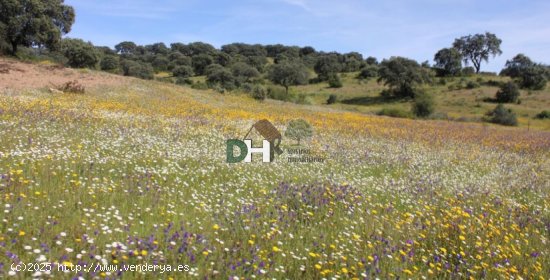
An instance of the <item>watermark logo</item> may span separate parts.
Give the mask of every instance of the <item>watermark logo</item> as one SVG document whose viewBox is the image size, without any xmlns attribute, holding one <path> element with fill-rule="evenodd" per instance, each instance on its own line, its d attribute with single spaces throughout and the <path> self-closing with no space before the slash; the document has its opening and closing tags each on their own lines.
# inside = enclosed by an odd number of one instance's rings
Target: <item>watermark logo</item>
<svg viewBox="0 0 550 280">
<path fill-rule="evenodd" d="M 253 124 L 243 139 L 230 139 L 226 141 L 226 163 L 236 163 L 243 162 L 248 163 L 252 162 L 252 154 L 262 155 L 262 162 L 266 163 L 274 161 L 276 156 L 283 154 L 283 150 L 279 147 L 282 139 L 282 135 L 272 123 L 265 119 Z M 313 137 L 313 127 L 306 121 L 302 119 L 297 119 L 289 122 L 285 131 L 285 137 L 295 141 L 293 147 L 287 149 L 287 157 L 286 161 L 290 163 L 323 163 L 326 157 L 317 156 L 315 151 L 301 145 L 301 141 Z M 261 147 L 254 147 L 252 139 L 248 139 L 254 129 L 263 139 Z"/>
<path fill-rule="evenodd" d="M 236 139 L 230 139 L 226 141 L 227 149 L 227 153 L 226 162 L 229 163 L 248 162 L 246 163 L 252 162 L 252 154 L 262 154 L 262 162 L 272 162 L 275 158 L 275 154 L 280 155 L 284 152 L 280 147 L 282 135 L 272 123 L 264 119 L 254 124 L 242 140 Z M 261 147 L 253 147 L 252 140 L 247 138 L 253 130 L 259 133 L 264 139 Z M 236 148 L 239 152 L 239 155 L 235 155 Z"/>
</svg>

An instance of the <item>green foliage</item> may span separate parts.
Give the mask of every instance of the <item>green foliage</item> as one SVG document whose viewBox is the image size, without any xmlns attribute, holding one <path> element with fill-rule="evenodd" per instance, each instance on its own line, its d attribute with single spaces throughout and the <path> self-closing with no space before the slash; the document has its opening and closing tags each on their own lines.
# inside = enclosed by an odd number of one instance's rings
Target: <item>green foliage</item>
<svg viewBox="0 0 550 280">
<path fill-rule="evenodd" d="M 535 116 L 535 118 L 540 119 L 550 119 L 550 111 L 546 110 L 544 110 L 542 111 Z"/>
<path fill-rule="evenodd" d="M 335 73 L 331 73 L 329 76 L 328 81 L 329 87 L 332 88 L 339 88 L 343 87 L 343 84 L 339 76 Z"/>
<path fill-rule="evenodd" d="M 127 41 L 125 41 L 115 45 L 115 50 L 120 54 L 134 54 L 137 48 L 137 45 L 133 42 Z"/>
<path fill-rule="evenodd" d="M 462 69 L 462 55 L 457 49 L 453 48 L 445 48 L 440 50 L 436 53 L 434 57 L 434 61 L 436 62 L 435 67 L 437 70 L 439 76 L 456 76 L 460 74 Z"/>
<path fill-rule="evenodd" d="M 499 124 L 510 126 L 517 126 L 517 119 L 515 113 L 513 113 L 511 109 L 509 109 L 505 108 L 502 104 L 498 104 L 495 108 L 495 109 L 491 111 L 486 114 L 488 118 L 487 121 L 494 123 Z"/>
<path fill-rule="evenodd" d="M 520 92 L 518 86 L 513 82 L 508 82 L 500 87 L 500 89 L 496 94 L 496 101 L 500 103 L 510 103 L 517 102 L 519 95 L 520 97 Z"/>
<path fill-rule="evenodd" d="M 276 100 L 285 101 L 291 101 L 292 98 L 291 97 L 289 93 L 284 88 L 273 86 L 267 88 L 267 96 L 272 99 Z"/>
<path fill-rule="evenodd" d="M 267 91 L 264 87 L 260 85 L 255 85 L 257 86 L 254 86 L 251 92 L 252 97 L 257 100 L 262 101 L 266 99 L 267 97 Z"/>
<path fill-rule="evenodd" d="M 470 66 L 466 66 L 468 67 L 464 67 L 461 72 L 462 76 L 469 77 L 475 74 L 476 70 L 472 67 Z"/>
<path fill-rule="evenodd" d="M 313 103 L 310 97 L 304 94 L 298 94 L 298 95 L 291 97 L 292 101 L 297 104 L 306 105 L 310 105 Z"/>
<path fill-rule="evenodd" d="M 232 73 L 239 84 L 249 82 L 253 79 L 259 77 L 260 75 L 259 71 L 254 67 L 242 62 L 237 62 L 231 66 L 231 69 Z"/>
<path fill-rule="evenodd" d="M 222 90 L 232 90 L 236 87 L 235 84 L 235 79 L 233 75 L 229 70 L 222 67 L 223 68 L 218 68 L 213 70 L 208 73 L 207 78 L 207 84 L 211 87 L 213 88 L 218 87 Z"/>
<path fill-rule="evenodd" d="M 63 0 L 28 0 L 24 1 L 8 0 L 2 0 L 0 3 L 0 28 L 3 34 L 0 38 L 4 45 L 10 46 L 10 54 L 15 55 L 19 46 L 45 46 L 51 49 L 56 49 L 61 40 L 61 36 L 70 32 L 72 24 L 74 23 L 75 17 L 74 9 L 70 6 L 64 5 Z"/>
<path fill-rule="evenodd" d="M 318 76 L 317 80 L 320 82 L 322 81 L 326 81 L 329 79 L 330 75 L 336 73 L 341 72 L 342 66 L 338 58 L 338 54 L 328 54 L 322 56 L 318 58 L 316 64 L 314 65 L 314 69 Z"/>
<path fill-rule="evenodd" d="M 377 77 L 378 73 L 378 69 L 379 70 L 377 66 L 373 64 L 369 64 L 364 67 L 361 70 L 357 77 L 359 79 L 366 79 L 373 78 Z"/>
<path fill-rule="evenodd" d="M 184 65 L 182 66 L 178 66 L 174 68 L 172 72 L 173 74 L 173 76 L 180 78 L 187 78 L 193 76 L 193 68 L 190 66 Z"/>
<path fill-rule="evenodd" d="M 99 54 L 95 48 L 91 43 L 87 43 L 80 39 L 63 39 L 61 42 L 61 51 L 66 58 L 69 66 L 75 68 L 95 68 L 95 67 L 99 60 Z"/>
<path fill-rule="evenodd" d="M 377 58 L 370 56 L 364 61 L 368 64 L 366 65 L 378 65 L 378 63 Z"/>
<path fill-rule="evenodd" d="M 380 65 L 378 82 L 384 81 L 384 84 L 389 86 L 391 88 L 394 95 L 400 97 L 414 97 L 414 87 L 421 84 L 431 81 L 431 77 L 429 71 L 425 68 L 421 67 L 416 61 L 401 57 L 392 57 L 388 60 L 384 59 Z"/>
<path fill-rule="evenodd" d="M 313 129 L 310 124 L 306 121 L 302 119 L 297 119 L 290 121 L 288 125 L 285 132 L 285 137 L 287 137 L 291 139 L 296 140 L 298 145 L 300 145 L 300 140 L 310 138 L 313 134 Z"/>
<path fill-rule="evenodd" d="M 113 71 L 118 69 L 119 67 L 119 62 L 118 57 L 117 57 L 113 55 L 107 55 L 102 58 L 100 64 L 100 69 L 104 71 Z"/>
<path fill-rule="evenodd" d="M 154 77 L 154 72 L 152 66 L 148 64 L 129 60 L 125 60 L 121 62 L 123 73 L 125 76 L 129 76 L 136 77 L 143 79 L 153 79 Z"/>
<path fill-rule="evenodd" d="M 170 62 L 166 56 L 162 55 L 156 55 L 151 63 L 154 69 L 159 72 L 168 70 Z"/>
<path fill-rule="evenodd" d="M 417 93 L 412 106 L 412 111 L 415 116 L 423 118 L 429 116 L 434 112 L 435 108 L 435 103 L 433 98 L 430 94 L 424 93 L 419 93 L 418 95 Z"/>
<path fill-rule="evenodd" d="M 488 62 L 490 56 L 494 56 L 502 54 L 500 47 L 502 40 L 500 39 L 494 34 L 487 32 L 484 34 L 479 34 L 464 36 L 455 40 L 453 44 L 453 48 L 457 49 L 460 53 L 465 63 L 471 62 L 473 64 L 476 73 L 479 73 L 482 61 Z"/>
<path fill-rule="evenodd" d="M 192 80 L 188 78 L 184 77 L 177 77 L 175 83 L 179 85 L 191 85 L 193 88 L 193 84 L 194 85 Z"/>
<path fill-rule="evenodd" d="M 523 54 L 517 54 L 512 60 L 508 60 L 505 65 L 505 68 L 501 71 L 500 75 L 508 76 L 517 80 L 521 88 L 531 89 L 536 90 L 540 90 L 545 88 L 547 81 L 548 77 L 550 74 L 547 68 L 540 64 L 536 64 L 528 57 Z"/>
<path fill-rule="evenodd" d="M 412 118 L 411 113 L 407 111 L 402 110 L 397 108 L 384 108 L 378 112 L 377 111 L 377 115 L 384 116 L 386 116 L 398 118 Z"/>
<path fill-rule="evenodd" d="M 205 75 L 206 73 L 205 74 L 206 67 L 210 65 L 214 62 L 212 57 L 211 56 L 207 54 L 202 53 L 192 57 L 192 65 L 194 69 L 195 74 L 198 75 Z"/>
<path fill-rule="evenodd" d="M 335 104 L 337 101 L 337 95 L 333 94 L 330 94 L 327 100 L 327 104 Z"/>
<path fill-rule="evenodd" d="M 283 86 L 288 94 L 288 90 L 289 86 L 307 84 L 308 82 L 309 74 L 308 70 L 304 65 L 300 63 L 288 62 L 284 62 L 279 64 L 275 64 L 270 67 L 268 71 L 268 79 L 274 83 Z"/>
<path fill-rule="evenodd" d="M 480 86 L 480 84 L 474 81 L 468 81 L 466 84 L 466 88 L 468 89 L 472 89 L 479 88 Z"/>
</svg>

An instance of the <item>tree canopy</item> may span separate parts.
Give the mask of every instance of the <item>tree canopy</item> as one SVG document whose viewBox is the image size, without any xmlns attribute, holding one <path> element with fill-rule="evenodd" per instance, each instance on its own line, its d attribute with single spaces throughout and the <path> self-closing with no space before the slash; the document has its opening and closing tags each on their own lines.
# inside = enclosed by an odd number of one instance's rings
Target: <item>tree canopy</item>
<svg viewBox="0 0 550 280">
<path fill-rule="evenodd" d="M 537 90 L 543 89 L 546 85 L 550 73 L 547 68 L 543 65 L 533 62 L 530 58 L 523 54 L 517 54 L 513 59 L 506 62 L 505 67 L 500 74 L 516 79 L 516 80 L 522 88 L 525 88 Z"/>
<path fill-rule="evenodd" d="M 11 47 L 10 54 L 15 55 L 19 46 L 44 46 L 53 49 L 57 47 L 61 40 L 61 36 L 70 32 L 73 23 L 75 19 L 75 14 L 74 10 L 71 6 L 65 5 L 63 0 L 0 0 L 0 30 L 5 34 L 1 38 Z"/>
<path fill-rule="evenodd" d="M 443 48 L 436 53 L 434 57 L 434 61 L 436 62 L 435 67 L 438 71 L 438 76 L 455 76 L 461 73 L 462 65 L 462 56 L 459 50 L 455 48 Z"/>
<path fill-rule="evenodd" d="M 479 73 L 482 61 L 488 62 L 490 56 L 494 57 L 503 53 L 500 48 L 502 41 L 494 34 L 487 32 L 484 34 L 479 34 L 464 36 L 460 38 L 457 38 L 453 44 L 453 48 L 457 49 L 461 54 L 463 59 L 466 64 L 470 62 L 472 63 L 477 73 Z"/>
<path fill-rule="evenodd" d="M 378 81 L 382 82 L 390 87 L 394 95 L 402 97 L 415 97 L 414 88 L 416 86 L 430 81 L 431 79 L 430 74 L 426 68 L 422 67 L 415 61 L 407 58 L 399 57 L 392 57 L 388 60 L 383 60 L 380 64 Z"/>
<path fill-rule="evenodd" d="M 276 64 L 272 65 L 268 73 L 268 77 L 273 83 L 278 84 L 285 88 L 287 94 L 289 86 L 306 84 L 308 83 L 309 73 L 307 68 L 302 64 L 294 62 L 282 62 L 284 63 Z"/>
</svg>

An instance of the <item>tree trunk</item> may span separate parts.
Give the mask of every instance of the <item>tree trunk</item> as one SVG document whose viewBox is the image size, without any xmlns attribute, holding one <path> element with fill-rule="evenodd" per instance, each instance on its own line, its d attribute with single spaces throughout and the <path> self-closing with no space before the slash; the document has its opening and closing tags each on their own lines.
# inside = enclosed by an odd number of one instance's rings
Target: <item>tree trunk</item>
<svg viewBox="0 0 550 280">
<path fill-rule="evenodd" d="M 14 57 L 15 56 L 17 52 L 18 46 L 16 42 L 11 42 L 12 49 L 11 53 Z"/>
<path fill-rule="evenodd" d="M 286 95 L 288 95 L 289 86 L 285 85 Z"/>
</svg>

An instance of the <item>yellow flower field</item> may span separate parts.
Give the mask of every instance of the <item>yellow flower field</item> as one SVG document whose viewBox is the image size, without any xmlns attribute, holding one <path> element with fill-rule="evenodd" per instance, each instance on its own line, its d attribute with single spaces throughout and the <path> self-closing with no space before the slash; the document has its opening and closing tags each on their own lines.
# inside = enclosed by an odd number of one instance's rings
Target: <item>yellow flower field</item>
<svg viewBox="0 0 550 280">
<path fill-rule="evenodd" d="M 395 278 L 482 279 L 550 279 L 550 132 L 464 123 L 394 119 L 332 110 L 318 106 L 304 106 L 271 101 L 260 103 L 243 96 L 193 90 L 161 83 L 132 80 L 129 85 L 96 87 L 83 94 L 52 94 L 44 90 L 11 91 L 0 96 L 0 187 L 2 218 L 0 226 L 0 277 L 65 279 L 205 279 L 391 279 Z M 327 160 L 322 163 L 300 163 L 277 160 L 272 163 L 226 164 L 225 140 L 243 137 L 255 121 L 268 118 L 282 133 L 289 121 L 297 118 L 306 119 L 314 127 L 314 136 L 306 145 Z M 129 265 L 157 264 L 155 271 L 131 271 Z M 283 138 L 282 148 L 292 147 L 293 141 Z M 27 264 L 43 264 L 38 268 Z"/>
</svg>

